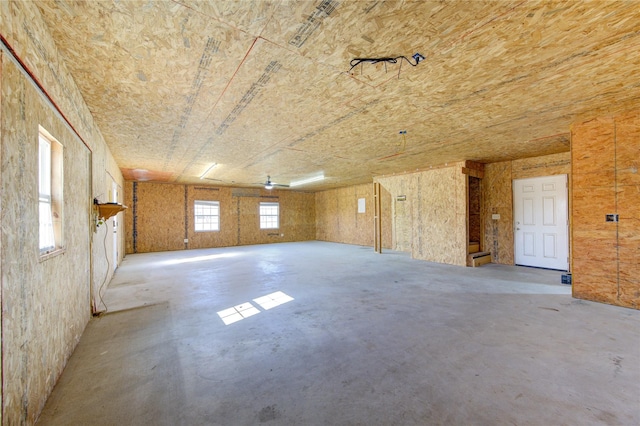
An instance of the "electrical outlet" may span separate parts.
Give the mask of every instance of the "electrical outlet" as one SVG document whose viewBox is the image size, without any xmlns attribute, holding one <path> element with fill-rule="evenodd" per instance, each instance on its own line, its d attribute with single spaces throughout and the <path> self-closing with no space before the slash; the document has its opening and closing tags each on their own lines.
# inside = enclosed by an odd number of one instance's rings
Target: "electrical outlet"
<svg viewBox="0 0 640 426">
<path fill-rule="evenodd" d="M 184 241 L 184 243 L 188 243 L 188 239 L 185 238 Z"/>
</svg>

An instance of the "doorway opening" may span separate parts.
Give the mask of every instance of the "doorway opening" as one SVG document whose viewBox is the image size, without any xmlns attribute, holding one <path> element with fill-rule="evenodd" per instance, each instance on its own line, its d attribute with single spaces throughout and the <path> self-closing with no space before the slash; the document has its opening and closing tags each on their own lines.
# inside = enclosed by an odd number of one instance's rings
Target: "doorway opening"
<svg viewBox="0 0 640 426">
<path fill-rule="evenodd" d="M 491 262 L 491 253 L 483 251 L 482 198 L 481 178 L 469 175 L 468 177 L 467 194 L 468 200 L 467 204 L 468 208 L 467 215 L 468 220 L 467 225 L 468 244 L 467 259 L 467 266 L 477 267 Z"/>
</svg>

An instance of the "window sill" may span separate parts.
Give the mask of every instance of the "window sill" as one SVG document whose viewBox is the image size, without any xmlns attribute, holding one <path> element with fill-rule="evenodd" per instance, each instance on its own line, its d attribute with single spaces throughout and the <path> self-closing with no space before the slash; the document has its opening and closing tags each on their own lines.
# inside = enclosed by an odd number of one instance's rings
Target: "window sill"
<svg viewBox="0 0 640 426">
<path fill-rule="evenodd" d="M 42 254 L 40 256 L 39 262 L 41 263 L 45 261 L 63 254 L 67 251 L 66 250 L 65 248 L 59 248 L 50 252 Z"/>
</svg>

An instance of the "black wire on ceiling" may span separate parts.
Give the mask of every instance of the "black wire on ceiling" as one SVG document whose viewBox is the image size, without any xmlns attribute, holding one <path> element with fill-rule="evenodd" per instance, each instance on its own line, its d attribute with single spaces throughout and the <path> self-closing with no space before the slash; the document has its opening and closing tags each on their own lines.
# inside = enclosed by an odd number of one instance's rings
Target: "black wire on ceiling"
<svg viewBox="0 0 640 426">
<path fill-rule="evenodd" d="M 355 58 L 350 61 L 351 68 L 349 70 L 350 73 L 353 69 L 353 68 L 360 64 L 367 63 L 376 64 L 381 62 L 387 64 L 385 63 L 396 64 L 400 60 L 404 60 L 414 67 L 418 65 L 421 61 L 425 59 L 423 55 L 417 53 L 412 56 L 413 60 L 414 58 L 415 63 L 405 56 L 389 57 L 365 58 Z"/>
</svg>

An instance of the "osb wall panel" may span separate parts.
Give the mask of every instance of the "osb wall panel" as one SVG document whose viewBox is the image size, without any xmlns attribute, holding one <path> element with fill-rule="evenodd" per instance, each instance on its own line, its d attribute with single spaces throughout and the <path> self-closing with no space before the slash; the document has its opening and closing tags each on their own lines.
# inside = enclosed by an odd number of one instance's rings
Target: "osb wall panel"
<svg viewBox="0 0 640 426">
<path fill-rule="evenodd" d="M 337 216 L 337 197 L 331 195 L 330 191 L 323 191 L 315 194 L 316 212 L 316 239 L 322 241 L 330 241 L 330 234 L 335 226 L 335 219 Z"/>
<path fill-rule="evenodd" d="M 319 192 L 315 193 L 316 217 L 316 240 L 368 246 L 374 246 L 374 207 L 373 188 L 372 184 L 363 184 Z M 392 248 L 391 238 L 392 234 L 391 225 L 391 197 L 387 190 L 381 190 L 382 235 L 382 248 Z M 365 199 L 365 213 L 358 213 L 358 199 Z"/>
<path fill-rule="evenodd" d="M 416 197 L 408 196 L 408 194 L 415 185 L 416 174 L 406 174 L 403 179 L 391 177 L 387 178 L 377 178 L 376 180 L 381 183 L 381 187 L 390 194 L 391 208 L 392 249 L 412 253 L 413 241 L 413 203 Z M 402 200 L 398 200 L 398 196 L 404 196 Z"/>
<path fill-rule="evenodd" d="M 312 240 L 315 239 L 315 199 L 313 193 L 268 190 L 260 189 L 260 196 L 234 196 L 239 213 L 237 229 L 239 233 L 239 239 L 237 245 L 258 244 Z M 259 229 L 259 202 L 278 202 L 280 210 L 279 229 Z"/>
<path fill-rule="evenodd" d="M 185 211 L 184 213 L 185 195 L 184 186 L 178 185 L 147 183 L 137 183 L 137 201 L 132 206 L 132 224 L 127 223 L 127 227 L 135 225 L 136 238 L 135 245 L 138 253 L 162 251 L 170 251 L 184 249 Z"/>
<path fill-rule="evenodd" d="M 300 192 L 208 186 L 127 182 L 125 186 L 125 201 L 130 205 L 125 217 L 126 227 L 126 253 L 189 249 L 311 240 L 315 239 L 315 202 L 313 194 Z M 194 225 L 194 204 L 196 200 L 220 202 L 220 231 L 196 232 Z M 279 229 L 262 230 L 259 226 L 259 202 L 278 202 L 280 206 L 280 220 Z"/>
<path fill-rule="evenodd" d="M 4 57 L 2 51 L 0 51 L 0 188 L 2 188 L 2 157 L 3 147 L 4 143 L 2 139 L 3 130 L 2 113 L 2 71 L 3 67 L 2 65 Z M 1 328 L 2 320 L 1 321 L 3 308 L 1 285 L 3 285 L 2 274 L 2 246 L 3 248 L 2 239 L 2 233 L 0 233 L 0 348 L 2 348 L 2 332 Z M 3 404 L 0 403 L 0 424 L 4 424 L 2 421 Z M 2 373 L 2 351 L 0 351 L 0 377 Z M 3 211 L 3 202 L 1 194 L 0 197 L 0 212 Z M 3 223 L 2 219 L 3 215 L 0 213 L 0 230 L 2 229 Z M 2 399 L 2 385 L 0 382 L 0 402 Z"/>
<path fill-rule="evenodd" d="M 0 111 L 1 115 L 1 181 L 0 202 L 2 208 L 1 227 L 2 343 L 4 352 L 2 358 L 2 416 L 4 424 L 33 424 L 80 337 L 90 317 L 90 208 L 90 152 L 52 110 L 28 79 L 7 57 L 3 55 L 1 69 Z M 65 253 L 40 261 L 39 249 L 38 178 L 38 125 L 43 125 L 63 146 L 63 233 Z"/>
<path fill-rule="evenodd" d="M 618 290 L 620 299 L 624 305 L 639 308 L 640 304 L 639 298 L 640 288 L 639 278 L 640 276 L 640 190 L 639 185 L 618 185 L 618 212 L 620 219 L 618 226 L 618 238 L 617 243 L 619 263 L 619 286 Z M 636 158 L 640 158 L 640 153 L 635 153 Z"/>
<path fill-rule="evenodd" d="M 0 13 L 2 20 L 0 31 L 11 47 L 36 78 L 40 82 L 91 151 L 92 171 L 90 197 L 84 202 L 89 210 L 92 197 L 97 197 L 102 201 L 109 201 L 108 196 L 113 179 L 121 189 L 124 182 L 119 169 L 101 134 L 85 101 L 61 56 L 56 45 L 51 36 L 50 30 L 43 19 L 35 1 L 0 1 Z M 91 279 L 94 297 L 92 303 L 95 307 L 98 303 L 97 291 L 103 282 L 109 282 L 113 275 L 113 264 L 122 260 L 124 252 L 124 233 L 118 233 L 118 259 L 113 259 L 113 238 L 107 237 L 105 241 L 99 232 L 91 236 L 94 240 L 91 249 L 93 275 Z M 110 219 L 107 225 L 112 232 L 114 219 Z M 105 253 L 104 244 L 108 247 Z M 107 232 L 105 227 L 101 232 Z"/>
<path fill-rule="evenodd" d="M 615 223 L 607 223 L 604 219 L 606 213 L 615 213 L 616 207 L 615 180 L 615 137 L 614 120 L 610 118 L 600 118 L 572 127 L 572 174 L 574 178 L 572 189 L 572 267 L 573 283 L 572 288 L 574 297 L 583 298 L 606 303 L 615 303 L 618 297 L 617 260 L 616 236 L 617 228 Z"/>
<path fill-rule="evenodd" d="M 187 186 L 188 195 L 187 200 L 186 233 L 184 238 L 188 238 L 187 248 L 193 249 L 200 248 L 233 246 L 238 244 L 238 236 L 237 227 L 238 217 L 237 200 L 232 197 L 232 188 L 223 187 L 219 188 L 215 187 L 199 186 Z M 209 232 L 196 232 L 194 225 L 194 204 L 196 200 L 201 201 L 218 201 L 220 204 L 220 230 Z"/>
<path fill-rule="evenodd" d="M 640 157 L 640 111 L 635 111 L 616 117 L 601 117 L 572 126 L 572 166 L 573 170 L 572 191 L 572 248 L 573 293 L 574 297 L 638 309 L 640 305 L 640 179 L 638 172 L 638 164 Z M 619 214 L 619 222 L 605 222 L 605 214 Z"/>
<path fill-rule="evenodd" d="M 124 230 L 124 248 L 125 254 L 129 254 L 134 253 L 133 222 L 134 210 L 135 212 L 133 199 L 134 193 L 134 182 L 129 181 L 125 181 L 123 188 L 123 204 L 129 207 L 123 212 L 124 222 L 123 226 L 120 228 Z"/>
<path fill-rule="evenodd" d="M 466 265 L 467 237 L 467 197 L 466 176 L 462 172 L 463 163 L 456 163 L 451 166 L 421 172 L 376 178 L 390 193 L 395 203 L 393 204 L 394 242 L 395 247 L 411 248 L 412 257 L 425 260 L 462 266 Z M 406 196 L 406 201 L 397 201 L 397 196 Z"/>
<path fill-rule="evenodd" d="M 638 171 L 640 164 L 640 112 L 635 112 L 616 118 L 616 182 L 618 190 L 627 189 L 632 193 L 632 188 L 637 188 L 640 183 L 640 175 Z M 622 208 L 632 207 L 627 206 L 623 203 Z"/>
<path fill-rule="evenodd" d="M 288 191 L 281 191 L 281 226 L 285 235 L 283 241 L 288 241 L 286 242 L 313 240 L 315 239 L 316 224 L 315 215 L 316 215 L 315 196 L 313 193 L 296 192 Z"/>
<path fill-rule="evenodd" d="M 462 266 L 466 266 L 467 238 L 467 191 L 466 184 L 467 176 L 462 173 L 462 165 L 455 166 L 422 173 L 418 178 L 418 204 L 413 206 L 418 209 L 413 216 L 419 219 L 414 227 L 414 241 L 418 240 L 418 253 L 417 258 Z"/>
<path fill-rule="evenodd" d="M 369 194 L 366 201 L 366 213 L 357 213 L 358 187 L 354 186 L 325 191 L 316 194 L 316 240 L 373 246 L 373 206 L 372 187 L 368 185 L 362 185 L 369 188 Z M 361 230 L 365 223 L 370 225 L 369 231 L 365 230 L 364 234 L 358 232 L 358 221 Z M 362 216 L 361 221 L 357 216 Z"/>
<path fill-rule="evenodd" d="M 571 155 L 569 151 L 561 153 L 537 157 L 527 158 L 512 161 L 512 179 L 521 179 L 538 177 L 565 174 L 570 175 L 571 171 Z"/>
<path fill-rule="evenodd" d="M 393 201 L 389 192 L 385 188 L 381 186 L 380 188 L 381 198 L 381 213 L 382 217 L 381 221 L 382 229 L 382 248 L 392 248 L 393 242 L 392 208 Z"/>
<path fill-rule="evenodd" d="M 352 198 L 341 198 L 341 208 L 347 212 L 346 216 L 351 218 L 351 223 L 353 223 L 353 237 L 361 241 L 355 244 L 374 246 L 374 222 L 375 211 L 373 193 L 373 184 L 365 184 L 352 187 L 354 191 Z M 365 213 L 358 213 L 358 206 L 357 204 L 359 199 L 365 199 Z M 381 210 L 383 205 L 382 194 L 381 192 L 381 202 L 380 204 Z"/>
<path fill-rule="evenodd" d="M 484 177 L 481 182 L 482 197 L 483 201 L 482 212 L 484 232 L 484 240 L 482 246 L 482 250 L 491 252 L 492 262 L 510 265 L 514 264 L 513 202 L 512 180 L 518 179 L 538 177 L 562 174 L 570 174 L 571 161 L 570 152 L 562 153 L 510 161 L 486 164 Z M 493 214 L 500 214 L 500 219 L 493 219 Z"/>
<path fill-rule="evenodd" d="M 512 162 L 485 164 L 485 174 L 481 183 L 483 203 L 484 233 L 484 242 L 482 246 L 483 250 L 491 252 L 492 262 L 510 265 L 514 264 L 514 249 L 512 191 Z M 498 219 L 491 219 L 496 214 L 500 215 Z"/>
<path fill-rule="evenodd" d="M 2 59 L 2 152 L 11 154 L 2 157 L 2 250 L 3 322 L 4 348 L 15 348 L 3 355 L 3 422 L 8 424 L 33 423 L 78 341 L 97 298 L 97 287 L 110 279 L 113 273 L 113 247 L 113 238 L 107 238 L 107 255 L 101 240 L 96 239 L 90 217 L 92 196 L 106 194 L 111 187 L 110 174 L 121 187 L 122 177 L 81 95 L 60 56 L 34 2 L 4 1 L 0 3 L 0 32 L 13 50 Z M 33 189 L 36 185 L 33 157 L 39 123 L 64 145 L 64 235 L 66 254 L 37 263 L 37 236 L 38 222 Z M 51 106 L 37 93 L 32 79 L 16 69 L 8 55 L 14 55 L 23 62 L 70 123 L 79 137 L 64 124 Z M 88 301 L 93 289 L 94 302 Z M 118 244 L 122 247 L 124 239 L 119 237 Z"/>
<path fill-rule="evenodd" d="M 411 199 L 399 200 L 392 198 L 392 218 L 393 240 L 393 248 L 396 250 L 412 253 L 412 203 Z M 406 191 L 400 190 L 399 193 L 406 194 Z"/>
</svg>

